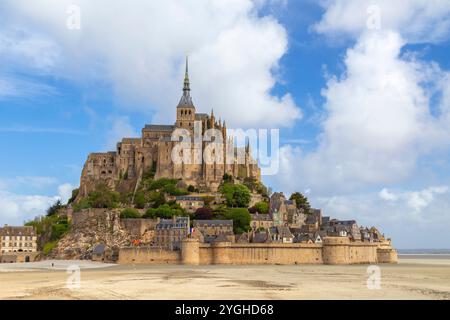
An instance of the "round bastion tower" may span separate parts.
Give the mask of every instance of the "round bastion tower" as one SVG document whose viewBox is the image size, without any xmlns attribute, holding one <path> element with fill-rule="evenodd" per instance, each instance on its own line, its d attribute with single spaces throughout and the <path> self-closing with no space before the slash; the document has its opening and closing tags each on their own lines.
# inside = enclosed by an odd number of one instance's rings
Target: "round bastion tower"
<svg viewBox="0 0 450 320">
<path fill-rule="evenodd" d="M 199 265 L 200 259 L 199 244 L 199 240 L 195 238 L 187 238 L 182 241 L 181 248 L 181 262 L 182 264 L 191 265 Z"/>
<path fill-rule="evenodd" d="M 350 241 L 348 237 L 326 237 L 323 239 L 322 258 L 324 264 L 329 264 L 333 265 L 338 264 L 349 264 L 350 252 L 349 244 L 350 246 Z"/>
</svg>

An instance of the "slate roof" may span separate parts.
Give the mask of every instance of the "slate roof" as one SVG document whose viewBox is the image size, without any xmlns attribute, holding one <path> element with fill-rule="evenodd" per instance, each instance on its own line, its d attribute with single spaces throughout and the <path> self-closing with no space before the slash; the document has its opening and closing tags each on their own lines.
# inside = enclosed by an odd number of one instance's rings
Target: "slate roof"
<svg viewBox="0 0 450 320">
<path fill-rule="evenodd" d="M 203 197 L 191 196 L 176 196 L 175 200 L 176 199 L 178 201 L 204 201 L 204 199 Z"/>
<path fill-rule="evenodd" d="M 6 227 L 0 228 L 0 235 L 3 236 L 32 236 L 36 235 L 35 232 L 34 228 L 31 226 L 5 226 Z"/>
<path fill-rule="evenodd" d="M 106 249 L 106 245 L 104 244 L 99 244 L 95 246 L 93 250 L 93 254 L 101 255 L 104 254 L 104 253 Z"/>
<path fill-rule="evenodd" d="M 251 216 L 252 220 L 259 221 L 270 221 L 272 220 L 269 214 L 251 214 Z"/>
<path fill-rule="evenodd" d="M 143 130 L 146 131 L 170 131 L 170 132 L 174 130 L 175 128 L 175 126 L 173 125 L 146 125 Z"/>
<path fill-rule="evenodd" d="M 221 226 L 219 225 L 226 226 L 233 226 L 233 220 L 195 220 L 194 222 L 194 226 L 200 226 L 200 227 L 206 224 L 206 225 L 211 226 Z"/>
</svg>

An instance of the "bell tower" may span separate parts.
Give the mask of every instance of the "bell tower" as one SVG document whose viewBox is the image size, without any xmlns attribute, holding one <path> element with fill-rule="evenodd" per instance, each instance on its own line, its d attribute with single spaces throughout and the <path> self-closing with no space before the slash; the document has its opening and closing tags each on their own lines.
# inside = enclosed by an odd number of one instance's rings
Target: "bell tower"
<svg viewBox="0 0 450 320">
<path fill-rule="evenodd" d="M 186 57 L 186 66 L 184 82 L 183 90 L 183 94 L 177 107 L 176 126 L 180 128 L 184 128 L 186 129 L 193 130 L 194 126 L 196 110 L 191 98 L 190 93 L 190 84 L 188 70 L 188 57 Z"/>
</svg>

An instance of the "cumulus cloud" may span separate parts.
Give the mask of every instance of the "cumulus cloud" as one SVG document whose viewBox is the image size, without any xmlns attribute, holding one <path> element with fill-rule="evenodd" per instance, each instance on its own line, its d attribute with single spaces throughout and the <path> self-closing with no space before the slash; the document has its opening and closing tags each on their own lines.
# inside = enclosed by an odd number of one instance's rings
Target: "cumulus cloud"
<svg viewBox="0 0 450 320">
<path fill-rule="evenodd" d="M 174 109 L 181 93 L 184 55 L 189 53 L 191 62 L 192 95 L 199 110 L 208 111 L 212 108 L 229 120 L 229 124 L 235 126 L 290 126 L 302 115 L 289 94 L 279 97 L 273 96 L 270 92 L 278 80 L 276 72 L 279 60 L 287 52 L 287 35 L 285 29 L 271 16 L 262 17 L 258 15 L 258 9 L 273 2 L 244 0 L 220 1 L 140 1 L 132 4 L 116 1 L 63 0 L 56 3 L 50 0 L 30 1 L 15 0 L 4 3 L 5 12 L 15 29 L 23 29 L 48 36 L 58 49 L 58 58 L 48 60 L 56 63 L 56 67 L 52 69 L 55 74 L 82 82 L 95 81 L 110 83 L 119 98 L 125 100 L 128 107 L 139 111 L 154 112 L 153 122 L 166 122 L 174 119 Z M 65 10 L 72 4 L 79 5 L 81 12 L 81 30 L 70 30 L 66 28 L 68 16 Z M 29 53 L 25 49 L 15 51 Z"/>
<path fill-rule="evenodd" d="M 447 237 L 450 220 L 450 216 L 444 213 L 450 209 L 450 200 L 446 186 L 440 187 L 429 187 L 416 191 L 386 190 L 391 196 L 395 195 L 395 200 L 387 200 L 380 198 L 380 193 L 372 192 L 363 192 L 344 195 L 336 195 L 324 197 L 311 197 L 312 202 L 323 210 L 325 214 L 342 219 L 356 219 L 361 226 L 376 226 L 388 237 L 392 237 L 394 244 L 397 248 L 446 248 L 448 241 Z"/>
<path fill-rule="evenodd" d="M 429 206 L 435 198 L 436 194 L 437 195 L 448 193 L 450 187 L 444 186 L 439 186 L 435 187 L 429 187 L 425 189 L 418 191 L 396 192 L 392 192 L 384 188 L 379 194 L 380 198 L 386 201 L 403 201 L 408 207 L 412 209 L 416 212 L 421 212 L 425 208 Z"/>
<path fill-rule="evenodd" d="M 398 199 L 398 196 L 391 192 L 385 188 L 379 192 L 379 194 L 380 198 L 387 201 L 394 201 Z"/>
<path fill-rule="evenodd" d="M 370 23 L 375 19 L 379 20 L 379 27 L 383 30 L 396 30 L 409 42 L 415 43 L 428 42 L 438 42 L 448 39 L 450 32 L 450 0 L 398 0 L 394 1 L 386 0 L 326 0 L 321 2 L 326 11 L 320 21 L 314 25 L 313 29 L 317 32 L 333 36 L 342 35 L 357 38 L 374 24 Z"/>
<path fill-rule="evenodd" d="M 72 192 L 76 187 L 68 183 L 66 183 L 59 186 L 58 187 L 58 196 L 62 203 L 67 203 L 68 201 L 72 196 Z"/>
<path fill-rule="evenodd" d="M 64 204 L 69 200 L 75 187 L 69 183 L 58 184 L 58 179 L 53 177 L 37 176 L 21 176 L 12 178 L 0 178 L 0 224 L 21 225 L 24 221 L 32 219 L 39 215 L 44 215 L 48 207 L 60 199 Z M 49 195 L 45 195 L 44 189 L 55 190 Z"/>
<path fill-rule="evenodd" d="M 287 160 L 280 174 L 288 185 L 293 183 L 291 178 L 294 171 L 301 179 L 297 183 L 303 188 L 310 188 L 314 191 L 327 192 L 339 191 L 344 192 L 381 183 L 397 183 L 409 178 L 417 168 L 417 162 L 420 157 L 438 149 L 447 148 L 450 134 L 449 109 L 447 98 L 442 98 L 439 114 L 432 115 L 432 107 L 430 87 L 437 88 L 448 78 L 448 73 L 441 70 L 436 64 L 423 62 L 412 57 L 402 55 L 401 50 L 405 43 L 398 33 L 381 31 L 365 33 L 352 48 L 348 49 L 344 60 L 345 72 L 340 76 L 331 77 L 322 93 L 325 99 L 326 119 L 321 123 L 323 131 L 318 138 L 318 148 L 312 152 L 303 155 L 300 149 L 285 145 L 281 152 Z M 447 92 L 448 88 L 435 89 L 441 93 Z"/>
</svg>

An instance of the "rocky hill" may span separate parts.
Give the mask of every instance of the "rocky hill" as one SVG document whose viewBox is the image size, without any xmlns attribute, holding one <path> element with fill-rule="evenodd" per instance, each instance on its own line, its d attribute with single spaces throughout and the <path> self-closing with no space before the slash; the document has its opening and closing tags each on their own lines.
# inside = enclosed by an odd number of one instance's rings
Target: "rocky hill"
<svg viewBox="0 0 450 320">
<path fill-rule="evenodd" d="M 50 258 L 61 259 L 91 259 L 93 250 L 100 243 L 105 244 L 106 248 L 112 249 L 131 244 L 131 235 L 120 226 L 120 211 L 104 209 L 99 210 L 87 211 L 74 215 L 72 221 L 71 226 L 67 234 L 59 241 L 57 245 L 50 254 Z"/>
</svg>

